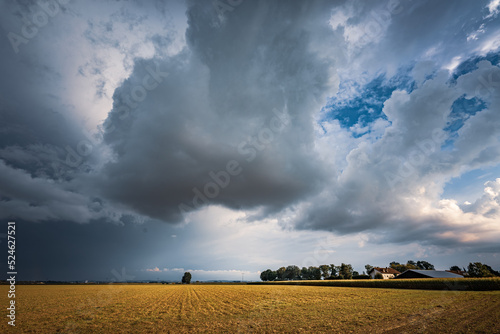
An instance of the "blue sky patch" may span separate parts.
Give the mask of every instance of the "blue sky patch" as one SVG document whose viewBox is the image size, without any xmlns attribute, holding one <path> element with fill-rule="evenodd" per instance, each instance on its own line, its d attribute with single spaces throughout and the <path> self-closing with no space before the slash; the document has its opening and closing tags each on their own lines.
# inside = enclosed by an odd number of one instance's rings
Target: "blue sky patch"
<svg viewBox="0 0 500 334">
<path fill-rule="evenodd" d="M 451 198 L 455 199 L 460 203 L 467 201 L 472 202 L 481 197 L 484 191 L 484 183 L 488 181 L 493 180 L 500 175 L 500 165 L 490 167 L 472 170 L 463 174 L 460 176 L 452 179 L 445 184 L 441 198 Z"/>
<path fill-rule="evenodd" d="M 477 68 L 477 64 L 481 61 L 486 60 L 497 66 L 500 64 L 500 53 L 490 53 L 485 56 L 479 56 L 470 58 L 464 61 L 459 65 L 458 65 L 453 74 L 452 78 L 452 82 L 456 82 L 457 78 L 463 75 L 473 71 Z"/>
<path fill-rule="evenodd" d="M 453 103 L 451 112 L 448 118 L 447 126 L 443 129 L 450 134 L 449 139 L 443 144 L 442 149 L 443 150 L 449 151 L 453 150 L 455 140 L 458 138 L 458 132 L 469 118 L 487 107 L 486 103 L 482 100 L 475 97 L 470 99 L 466 99 L 465 95 L 458 99 Z"/>
<path fill-rule="evenodd" d="M 388 79 L 385 74 L 381 74 L 371 81 L 364 85 L 347 80 L 341 82 L 338 93 L 330 98 L 323 110 L 323 118 L 321 122 L 325 121 L 338 120 L 342 128 L 348 129 L 357 124 L 364 127 L 380 118 L 386 119 L 383 109 L 384 102 L 389 99 L 395 90 L 404 90 L 411 94 L 415 87 L 415 82 L 411 76 L 412 66 L 402 69 L 394 76 Z M 451 134 L 449 140 L 442 146 L 445 151 L 453 148 L 453 143 L 457 136 L 457 132 L 464 124 L 468 118 L 487 107 L 484 101 L 477 98 L 467 99 L 463 96 L 456 100 L 453 105 L 448 124 L 445 130 Z M 472 57 L 462 62 L 457 68 L 452 76 L 450 82 L 455 83 L 458 77 L 477 69 L 477 64 L 483 60 L 487 60 L 496 65 L 500 64 L 500 53 L 491 53 L 485 56 Z M 353 137 L 360 137 L 366 133 L 353 133 Z M 431 74 L 428 79 L 433 78 Z"/>
<path fill-rule="evenodd" d="M 414 80 L 409 76 L 410 71 L 406 69 L 401 71 L 396 75 L 387 80 L 383 73 L 363 86 L 353 82 L 343 81 L 340 85 L 338 94 L 330 99 L 327 104 L 323 109 L 324 115 L 323 121 L 325 121 L 337 119 L 343 128 L 349 128 L 358 123 L 363 127 L 379 118 L 386 118 L 383 109 L 384 102 L 391 97 L 392 93 L 396 90 L 405 90 L 410 93 L 414 88 Z M 357 90 L 358 94 L 349 96 L 349 90 Z M 361 136 L 362 134 L 354 136 Z"/>
</svg>

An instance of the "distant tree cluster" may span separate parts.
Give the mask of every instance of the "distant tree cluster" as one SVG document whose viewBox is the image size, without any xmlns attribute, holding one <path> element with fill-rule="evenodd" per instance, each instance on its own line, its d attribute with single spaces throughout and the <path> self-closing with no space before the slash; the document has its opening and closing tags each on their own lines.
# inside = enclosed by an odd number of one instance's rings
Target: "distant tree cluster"
<svg viewBox="0 0 500 334">
<path fill-rule="evenodd" d="M 467 273 L 469 277 L 491 277 L 500 276 L 500 272 L 493 270 L 489 265 L 483 264 L 479 262 L 474 262 L 476 263 L 469 263 L 467 270 Z M 456 267 L 458 266 L 453 266 Z"/>
<path fill-rule="evenodd" d="M 267 269 L 261 273 L 260 277 L 262 281 L 272 281 L 295 280 L 309 280 L 332 279 L 350 279 L 356 276 L 360 276 L 358 272 L 354 271 L 351 265 L 342 263 L 340 266 L 335 266 L 334 264 L 326 265 L 304 267 L 301 269 L 295 265 L 290 265 L 287 267 L 282 267 L 276 270 Z"/>
</svg>

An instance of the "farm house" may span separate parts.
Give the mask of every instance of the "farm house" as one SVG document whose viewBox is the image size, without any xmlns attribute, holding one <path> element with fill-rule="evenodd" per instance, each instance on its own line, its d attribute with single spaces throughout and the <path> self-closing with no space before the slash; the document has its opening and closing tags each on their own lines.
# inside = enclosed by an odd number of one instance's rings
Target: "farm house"
<svg viewBox="0 0 500 334">
<path fill-rule="evenodd" d="M 392 268 L 387 268 L 373 267 L 368 273 L 373 280 L 378 273 L 380 273 L 382 275 L 383 279 L 388 279 L 393 278 L 398 275 L 400 274 L 400 272 Z"/>
</svg>

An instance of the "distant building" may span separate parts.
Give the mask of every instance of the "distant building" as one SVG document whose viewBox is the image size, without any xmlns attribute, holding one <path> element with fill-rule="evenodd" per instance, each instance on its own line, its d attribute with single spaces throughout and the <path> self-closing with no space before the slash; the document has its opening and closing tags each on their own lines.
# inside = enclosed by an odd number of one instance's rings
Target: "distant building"
<svg viewBox="0 0 500 334">
<path fill-rule="evenodd" d="M 465 271 L 459 270 L 455 271 L 451 270 L 445 270 L 448 272 L 456 274 L 463 276 L 468 276 L 468 273 Z"/>
<path fill-rule="evenodd" d="M 409 269 L 397 276 L 396 279 L 403 279 L 426 278 L 463 278 L 463 276 L 448 271 L 432 270 L 419 270 Z"/>
<path fill-rule="evenodd" d="M 387 268 L 373 267 L 368 273 L 372 279 L 375 279 L 375 276 L 379 273 L 382 275 L 383 279 L 388 279 L 393 278 L 398 275 L 400 274 L 400 272 L 392 268 Z"/>
</svg>

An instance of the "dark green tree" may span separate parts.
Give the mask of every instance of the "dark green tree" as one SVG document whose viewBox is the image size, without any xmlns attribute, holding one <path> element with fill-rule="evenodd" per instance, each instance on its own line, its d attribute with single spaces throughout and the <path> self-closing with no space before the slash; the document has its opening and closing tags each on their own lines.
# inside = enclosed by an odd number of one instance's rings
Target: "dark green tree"
<svg viewBox="0 0 500 334">
<path fill-rule="evenodd" d="M 456 266 L 451 266 L 449 270 L 452 271 L 461 271 L 461 268 L 460 267 L 455 265 Z"/>
<path fill-rule="evenodd" d="M 407 261 L 406 265 L 406 269 L 404 270 L 413 269 L 419 269 L 416 262 L 412 260 L 408 260 L 410 261 Z"/>
<path fill-rule="evenodd" d="M 308 269 L 309 273 L 309 275 L 310 279 L 315 280 L 320 280 L 321 278 L 321 271 L 319 267 L 310 266 Z"/>
<path fill-rule="evenodd" d="M 366 273 L 367 273 L 371 272 L 369 271 L 374 267 L 368 264 L 365 265 Z"/>
<path fill-rule="evenodd" d="M 406 266 L 399 263 L 399 262 L 394 261 L 390 263 L 390 267 L 400 272 L 404 272 L 406 270 Z"/>
<path fill-rule="evenodd" d="M 469 263 L 467 272 L 470 277 L 493 277 L 496 275 L 490 271 L 491 267 L 488 266 L 479 262 L 474 262 L 476 263 Z"/>
<path fill-rule="evenodd" d="M 390 263 L 390 267 L 402 273 L 403 272 L 409 269 L 418 269 L 416 261 L 410 260 L 405 264 L 401 264 L 398 262 L 393 261 L 393 262 Z"/>
<path fill-rule="evenodd" d="M 342 279 L 351 279 L 353 275 L 353 269 L 351 265 L 342 263 L 340 267 L 339 273 L 339 277 Z"/>
<path fill-rule="evenodd" d="M 329 278 L 330 273 L 330 266 L 328 265 L 320 265 L 319 270 L 320 268 L 321 273 L 321 277 L 322 275 L 323 279 L 325 279 Z"/>
<path fill-rule="evenodd" d="M 285 279 L 285 275 L 286 269 L 285 267 L 283 267 L 279 268 L 276 272 L 277 272 L 277 279 L 279 280 L 283 280 Z"/>
<path fill-rule="evenodd" d="M 341 266 L 335 266 L 336 271 L 337 273 L 337 277 L 342 279 L 340 272 L 341 270 Z"/>
<path fill-rule="evenodd" d="M 182 278 L 182 283 L 185 284 L 190 284 L 192 276 L 190 272 L 185 272 Z"/>
<path fill-rule="evenodd" d="M 496 271 L 490 267 L 491 266 L 485 264 L 485 265 L 488 270 L 491 273 L 495 276 L 500 276 L 500 272 Z"/>
<path fill-rule="evenodd" d="M 418 269 L 425 270 L 433 270 L 436 268 L 432 264 L 426 261 L 417 261 L 416 265 Z"/>
<path fill-rule="evenodd" d="M 300 272 L 301 272 L 299 267 L 295 265 L 290 265 L 286 267 L 285 272 L 285 278 L 289 280 L 293 280 L 301 278 L 300 277 Z"/>
<path fill-rule="evenodd" d="M 338 273 L 337 266 L 333 265 L 335 264 L 330 264 L 330 278 L 334 278 L 337 277 Z"/>
<path fill-rule="evenodd" d="M 262 281 L 274 281 L 276 278 L 276 271 L 270 270 L 272 269 L 267 269 L 261 273 L 260 277 Z"/>
<path fill-rule="evenodd" d="M 301 270 L 301 274 L 300 275 L 302 280 L 309 280 L 310 278 L 309 271 L 307 267 L 303 267 Z"/>
</svg>

